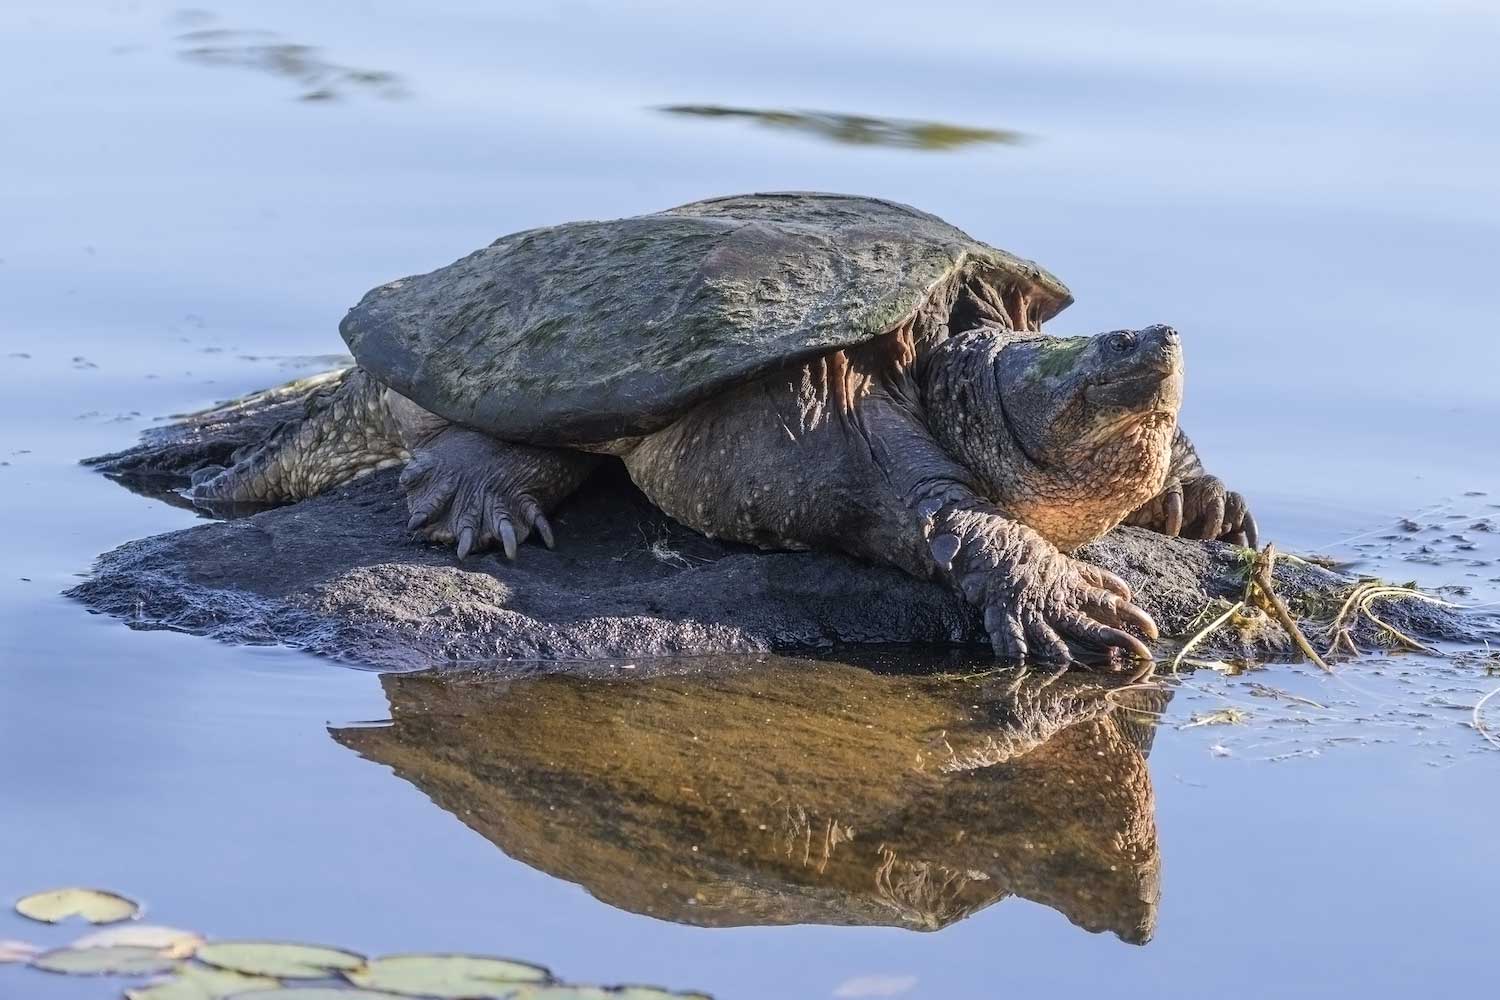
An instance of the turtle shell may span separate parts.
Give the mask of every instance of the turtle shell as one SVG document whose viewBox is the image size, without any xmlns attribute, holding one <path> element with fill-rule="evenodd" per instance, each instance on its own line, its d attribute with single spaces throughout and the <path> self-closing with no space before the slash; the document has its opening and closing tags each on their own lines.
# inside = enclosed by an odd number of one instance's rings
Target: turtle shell
<svg viewBox="0 0 1500 1000">
<path fill-rule="evenodd" d="M 1032 330 L 1072 301 L 1066 287 L 1036 265 L 983 244 L 930 214 L 893 202 L 842 195 L 779 192 L 700 201 L 651 215 L 601 222 L 581 222 L 519 232 L 429 274 L 401 279 L 371 290 L 349 313 L 339 328 L 357 361 L 383 383 L 443 417 L 510 440 L 546 444 L 588 443 L 655 431 L 707 397 L 791 363 L 871 340 L 910 321 L 935 295 L 957 302 L 965 281 L 989 290 L 990 317 Z"/>
</svg>

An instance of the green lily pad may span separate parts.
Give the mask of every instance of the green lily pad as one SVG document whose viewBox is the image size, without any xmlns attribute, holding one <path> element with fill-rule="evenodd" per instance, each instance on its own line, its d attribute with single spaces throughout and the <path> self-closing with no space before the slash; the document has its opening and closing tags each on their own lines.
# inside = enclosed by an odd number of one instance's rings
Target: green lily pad
<svg viewBox="0 0 1500 1000">
<path fill-rule="evenodd" d="M 285 987 L 278 989 L 230 996 L 227 1000 L 408 1000 L 406 996 L 351 987 Z"/>
<path fill-rule="evenodd" d="M 0 964 L 27 962 L 42 950 L 28 943 L 14 940 L 0 940 Z"/>
<path fill-rule="evenodd" d="M 196 959 L 209 965 L 249 975 L 296 979 L 320 979 L 359 968 L 365 964 L 365 957 L 344 950 L 293 943 L 261 941 L 223 941 L 206 943 L 197 950 Z"/>
<path fill-rule="evenodd" d="M 141 906 L 130 899 L 108 891 L 85 888 L 70 887 L 32 894 L 18 901 L 14 907 L 21 915 L 40 922 L 56 923 L 73 916 L 79 916 L 91 923 L 99 924 L 112 923 L 139 917 Z"/>
<path fill-rule="evenodd" d="M 109 928 L 88 934 L 74 942 L 71 947 L 75 949 L 100 947 L 129 946 L 153 948 L 166 957 L 189 958 L 204 942 L 204 938 L 195 932 L 162 926 L 131 924 L 125 926 Z"/>
<path fill-rule="evenodd" d="M 126 1000 L 218 1000 L 235 995 L 248 995 L 279 988 L 282 984 L 276 979 L 246 975 L 241 973 L 195 965 L 183 965 L 176 975 L 145 986 L 127 990 L 125 994 Z"/>
<path fill-rule="evenodd" d="M 502 998 L 511 996 L 519 984 L 547 982 L 551 977 L 547 969 L 526 963 L 479 956 L 434 954 L 408 954 L 375 958 L 363 967 L 345 973 L 345 978 L 357 986 L 414 996 L 441 998 L 445 1000 L 468 1000 L 472 998 Z"/>
<path fill-rule="evenodd" d="M 45 952 L 32 959 L 31 966 L 45 971 L 76 975 L 141 975 L 161 973 L 174 969 L 178 962 L 174 959 L 163 955 L 155 948 L 119 945 L 109 947 L 63 948 Z"/>
</svg>

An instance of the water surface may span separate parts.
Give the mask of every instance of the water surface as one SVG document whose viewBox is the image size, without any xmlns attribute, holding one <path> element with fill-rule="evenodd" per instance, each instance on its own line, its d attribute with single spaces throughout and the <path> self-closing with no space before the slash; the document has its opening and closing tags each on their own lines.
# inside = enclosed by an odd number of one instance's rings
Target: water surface
<svg viewBox="0 0 1500 1000">
<path fill-rule="evenodd" d="M 666 898 L 643 881 L 695 845 L 620 835 L 610 846 L 615 869 L 637 861 L 643 880 L 591 885 L 600 831 L 637 813 L 609 801 L 587 754 L 550 785 L 492 775 L 482 786 L 573 817 L 576 837 L 501 838 L 415 767 L 416 756 L 463 742 L 359 725 L 400 716 L 419 680 L 381 678 L 278 649 L 229 649 L 194 637 L 131 631 L 58 597 L 105 548 L 193 522 L 191 513 L 134 496 L 74 465 L 78 457 L 124 446 L 154 419 L 312 370 L 302 359 L 338 352 L 337 320 L 368 286 L 443 264 L 508 231 L 578 218 L 622 216 L 743 189 L 856 191 L 911 202 L 1056 271 L 1079 298 L 1052 326 L 1065 333 L 1169 321 L 1185 332 L 1190 372 L 1184 422 L 1215 471 L 1249 496 L 1267 533 L 1287 548 L 1328 550 L 1398 578 L 1470 585 L 1472 601 L 1496 600 L 1499 546 L 1465 526 L 1500 514 L 1493 259 L 1500 223 L 1493 116 L 1500 20 L 1488 5 L 1460 1 L 1053 4 L 588 4 L 223 2 L 189 12 L 167 3 L 14 0 L 0 8 L 0 76 L 8 98 L 0 172 L 0 863 L 0 899 L 60 883 L 99 884 L 145 897 L 154 918 L 215 933 L 326 941 L 372 951 L 473 950 L 535 959 L 576 980 L 659 982 L 729 998 L 854 996 L 977 997 L 1005 993 L 1286 995 L 1455 993 L 1493 979 L 1497 757 L 1466 724 L 1468 706 L 1498 681 L 1476 662 L 1372 661 L 1328 678 L 1289 665 L 1237 680 L 1197 674 L 1174 693 L 1144 755 L 1110 742 L 1151 794 L 1119 828 L 1150 832 L 1159 872 L 1149 923 L 1087 918 L 1059 903 L 1097 851 L 1060 868 L 954 860 L 952 839 L 1028 830 L 1012 802 L 1062 815 L 1035 773 L 1011 791 L 941 792 L 891 765 L 856 771 L 806 705 L 765 725 L 784 773 L 721 780 L 763 811 L 782 781 L 809 815 L 887 822 L 900 854 L 966 873 L 957 907 L 893 909 L 853 865 L 834 887 L 755 863 L 760 909 L 788 919 L 683 922 L 695 882 L 669 879 Z M 885 718 L 886 749 L 931 736 L 910 686 L 861 663 L 808 668 L 806 688 L 750 665 L 749 691 L 825 691 L 852 717 Z M 928 122 L 1025 138 L 927 149 L 660 111 L 683 104 Z M 484 685 L 442 716 L 476 721 L 511 755 L 568 738 L 565 689 L 531 688 L 484 711 Z M 666 695 L 622 682 L 590 700 L 616 707 L 622 735 L 680 732 L 641 709 Z M 113 987 L 0 969 L 0 996 L 102 997 Z M 681 695 L 724 722 L 744 695 L 707 682 Z M 1228 699 L 1255 716 L 1247 727 L 1180 726 Z M 676 792 L 655 797 L 658 821 L 629 828 L 686 835 Z M 722 774 L 667 740 L 663 773 Z M 705 819 L 700 849 L 728 859 L 745 844 Z M 69 937 L 0 914 L 0 937 Z M 502 708 L 531 730 L 508 745 L 495 719 Z M 1254 689 L 1256 683 L 1318 703 L 1316 709 Z"/>
</svg>

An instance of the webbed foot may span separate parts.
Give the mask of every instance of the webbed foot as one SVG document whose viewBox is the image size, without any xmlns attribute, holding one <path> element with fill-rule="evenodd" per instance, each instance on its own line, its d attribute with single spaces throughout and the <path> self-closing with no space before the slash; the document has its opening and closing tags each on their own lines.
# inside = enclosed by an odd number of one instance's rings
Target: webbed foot
<svg viewBox="0 0 1500 1000">
<path fill-rule="evenodd" d="M 561 451 L 506 443 L 464 428 L 448 427 L 415 450 L 399 480 L 411 515 L 406 527 L 431 542 L 455 544 L 460 560 L 477 551 L 499 547 L 508 559 L 515 559 L 520 545 L 535 533 L 550 550 L 556 539 L 545 511 L 572 491 L 587 474 L 591 457 Z"/>
<path fill-rule="evenodd" d="M 1243 496 L 1227 489 L 1221 480 L 1211 475 L 1202 475 L 1172 484 L 1129 516 L 1124 523 L 1148 528 L 1169 536 L 1200 540 L 1217 540 L 1244 547 L 1256 548 L 1258 541 L 1258 527 Z"/>
</svg>

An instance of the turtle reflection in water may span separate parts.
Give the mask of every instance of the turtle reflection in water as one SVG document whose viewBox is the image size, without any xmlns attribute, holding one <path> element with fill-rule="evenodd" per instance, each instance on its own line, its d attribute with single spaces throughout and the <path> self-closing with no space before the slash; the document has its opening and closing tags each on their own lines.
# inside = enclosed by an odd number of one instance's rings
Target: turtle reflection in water
<svg viewBox="0 0 1500 1000">
<path fill-rule="evenodd" d="M 883 674 L 841 664 L 764 657 L 616 681 L 559 674 L 503 682 L 483 675 L 409 674 L 383 677 L 393 722 L 388 727 L 332 729 L 337 741 L 387 766 L 506 853 L 533 867 L 581 885 L 598 899 L 625 910 L 698 926 L 827 924 L 939 929 L 1013 894 L 1053 907 L 1081 927 L 1144 944 L 1154 931 L 1160 868 L 1147 757 L 1155 717 L 1169 696 L 1155 688 L 1119 690 L 1005 670 L 966 676 Z"/>
</svg>

